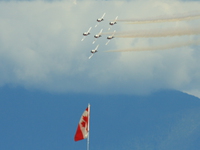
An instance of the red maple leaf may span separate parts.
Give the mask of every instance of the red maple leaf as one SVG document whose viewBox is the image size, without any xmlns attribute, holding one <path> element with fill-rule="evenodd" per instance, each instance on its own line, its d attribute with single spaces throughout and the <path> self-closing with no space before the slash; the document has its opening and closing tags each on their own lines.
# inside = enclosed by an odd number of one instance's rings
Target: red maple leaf
<svg viewBox="0 0 200 150">
<path fill-rule="evenodd" d="M 86 125 L 86 124 L 83 120 L 81 123 L 82 127 L 85 127 Z"/>
<path fill-rule="evenodd" d="M 88 116 L 84 116 L 82 117 L 83 121 L 81 123 L 82 127 L 86 127 L 86 125 L 88 122 Z"/>
<path fill-rule="evenodd" d="M 82 119 L 86 122 L 88 122 L 88 116 L 83 116 L 83 118 Z"/>
</svg>

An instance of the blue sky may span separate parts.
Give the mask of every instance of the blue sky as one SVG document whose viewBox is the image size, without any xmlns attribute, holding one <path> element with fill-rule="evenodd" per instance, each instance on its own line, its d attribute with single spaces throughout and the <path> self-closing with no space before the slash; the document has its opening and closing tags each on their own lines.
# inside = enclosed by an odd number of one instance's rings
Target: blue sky
<svg viewBox="0 0 200 150">
<path fill-rule="evenodd" d="M 149 149 L 156 149 L 160 150 L 171 149 L 187 149 L 191 147 L 196 150 L 199 146 L 196 142 L 199 138 L 199 107 L 200 87 L 199 72 L 200 64 L 199 60 L 200 54 L 198 45 L 191 45 L 167 50 L 127 52 L 112 52 L 106 53 L 107 50 L 114 50 L 132 48 L 152 47 L 170 45 L 174 43 L 186 43 L 190 41 L 199 41 L 199 35 L 194 35 L 139 38 L 115 38 L 106 46 L 106 36 L 114 31 L 121 32 L 145 33 L 148 31 L 161 33 L 175 30 L 188 31 L 199 26 L 200 18 L 182 21 L 145 24 L 127 24 L 123 22 L 119 22 L 109 30 L 109 22 L 117 16 L 121 19 L 135 20 L 139 19 L 160 18 L 188 16 L 199 14 L 200 2 L 196 1 L 161 0 L 123 1 L 60 0 L 53 1 L 29 0 L 0 1 L 0 104 L 0 117 L 2 121 L 0 128 L 0 149 L 6 150 L 23 149 L 83 149 L 86 145 L 86 141 L 74 142 L 73 138 L 80 116 L 90 101 L 93 121 L 91 125 L 91 149 Z M 93 35 L 97 33 L 102 29 L 104 34 L 93 44 Z M 90 52 L 98 44 L 100 45 L 97 53 L 89 61 Z M 91 35 L 81 42 L 83 32 L 87 31 L 92 26 Z M 106 11 L 105 20 L 95 28 L 97 18 L 101 17 Z M 174 90 L 191 94 L 192 96 L 174 91 Z M 158 92 L 166 89 L 171 91 L 165 92 Z"/>
<path fill-rule="evenodd" d="M 90 149 L 103 149 L 108 150 L 117 149 L 134 149 L 139 150 L 143 149 L 152 150 L 150 149 L 159 150 L 171 149 L 174 150 L 184 149 L 199 150 L 200 110 L 200 102 L 198 98 L 176 91 L 169 90 L 157 92 L 148 96 L 111 95 L 85 94 L 54 94 L 37 91 L 30 91 L 20 88 L 11 88 L 5 87 L 0 89 L 0 117 L 1 121 L 0 128 L 0 149 L 4 150 L 15 150 L 19 149 L 26 150 L 32 150 L 36 149 L 41 150 L 47 149 L 51 150 L 56 149 L 86 149 L 86 140 L 74 142 L 74 135 L 81 115 L 87 106 L 89 101 L 91 105 Z"/>
</svg>

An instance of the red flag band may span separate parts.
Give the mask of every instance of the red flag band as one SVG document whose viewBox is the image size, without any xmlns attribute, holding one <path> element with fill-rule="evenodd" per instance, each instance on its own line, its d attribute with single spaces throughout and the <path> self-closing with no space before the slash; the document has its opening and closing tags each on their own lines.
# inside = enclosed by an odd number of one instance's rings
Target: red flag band
<svg viewBox="0 0 200 150">
<path fill-rule="evenodd" d="M 89 125 L 90 109 L 90 105 L 88 105 L 88 107 L 86 109 L 83 113 L 80 119 L 77 129 L 74 139 L 76 141 L 77 141 L 87 138 L 89 133 Z"/>
</svg>

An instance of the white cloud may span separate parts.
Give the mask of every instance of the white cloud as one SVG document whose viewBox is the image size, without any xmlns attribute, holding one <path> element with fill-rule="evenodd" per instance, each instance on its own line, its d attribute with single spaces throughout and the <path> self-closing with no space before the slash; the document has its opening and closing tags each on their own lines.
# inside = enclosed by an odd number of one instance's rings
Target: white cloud
<svg viewBox="0 0 200 150">
<path fill-rule="evenodd" d="M 167 88 L 187 91 L 194 90 L 200 90 L 199 69 L 200 65 L 198 57 L 199 57 L 198 46 L 183 47 L 171 50 L 121 53 L 107 53 L 101 52 L 106 50 L 157 45 L 169 44 L 173 42 L 193 40 L 198 39 L 199 35 L 182 36 L 162 38 L 138 38 L 134 39 L 116 38 L 110 41 L 109 45 L 105 46 L 106 41 L 105 34 L 92 45 L 93 35 L 99 32 L 102 27 L 106 32 L 109 27 L 108 22 L 117 16 L 121 19 L 142 18 L 166 16 L 172 16 L 178 14 L 194 14 L 196 10 L 198 11 L 200 4 L 199 2 L 165 1 L 145 0 L 132 2 L 118 1 L 56 1 L 52 2 L 42 1 L 0 2 L 0 82 L 1 87 L 8 84 L 34 89 L 39 89 L 57 92 L 84 92 L 104 93 L 143 94 L 160 89 Z M 111 32 L 115 29 L 118 31 L 131 31 L 156 29 L 160 32 L 167 29 L 195 27 L 200 25 L 200 19 L 187 21 L 151 24 L 144 24 L 128 25 L 120 22 L 111 28 Z M 100 44 L 98 53 L 89 61 L 88 58 L 92 49 L 96 47 L 96 44 Z M 95 29 L 96 19 L 102 16 L 105 11 L 106 13 L 105 20 Z M 91 35 L 81 42 L 83 32 L 87 30 L 92 25 Z"/>
</svg>

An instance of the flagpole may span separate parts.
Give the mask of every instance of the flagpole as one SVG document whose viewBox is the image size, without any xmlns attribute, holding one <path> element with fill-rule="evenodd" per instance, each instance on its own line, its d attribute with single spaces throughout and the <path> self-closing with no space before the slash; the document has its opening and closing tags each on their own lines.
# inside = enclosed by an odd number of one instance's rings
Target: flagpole
<svg viewBox="0 0 200 150">
<path fill-rule="evenodd" d="M 87 144 L 87 150 L 89 150 L 89 140 L 90 126 L 90 104 L 88 104 L 88 114 L 89 112 L 88 119 L 88 131 Z"/>
<path fill-rule="evenodd" d="M 87 150 L 89 150 L 89 133 L 88 131 L 87 143 Z"/>
</svg>

